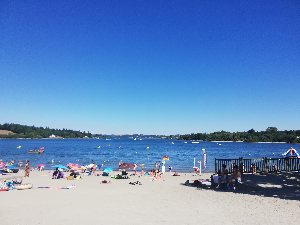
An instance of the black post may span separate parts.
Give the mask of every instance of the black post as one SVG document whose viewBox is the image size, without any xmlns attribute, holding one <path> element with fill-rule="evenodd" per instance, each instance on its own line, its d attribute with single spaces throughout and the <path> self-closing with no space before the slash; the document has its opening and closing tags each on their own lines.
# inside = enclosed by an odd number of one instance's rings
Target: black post
<svg viewBox="0 0 300 225">
<path fill-rule="evenodd" d="M 239 160 L 239 170 L 242 175 L 244 171 L 244 170 L 243 166 L 244 168 L 243 161 L 243 157 L 240 157 Z"/>
</svg>

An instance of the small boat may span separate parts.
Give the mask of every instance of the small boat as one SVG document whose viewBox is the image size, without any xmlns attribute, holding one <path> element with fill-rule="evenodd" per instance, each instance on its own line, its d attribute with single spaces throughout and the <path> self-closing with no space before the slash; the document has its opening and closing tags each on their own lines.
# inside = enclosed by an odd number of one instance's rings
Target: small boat
<svg viewBox="0 0 300 225">
<path fill-rule="evenodd" d="M 196 141 L 191 142 L 194 144 L 198 144 L 200 142 Z"/>
<path fill-rule="evenodd" d="M 30 189 L 34 186 L 30 183 L 26 183 L 28 184 L 19 184 L 14 186 L 15 189 L 20 190 Z"/>
<path fill-rule="evenodd" d="M 41 149 L 37 149 L 29 150 L 28 153 L 31 154 L 40 154 L 44 153 L 44 147 L 39 148 Z"/>
</svg>

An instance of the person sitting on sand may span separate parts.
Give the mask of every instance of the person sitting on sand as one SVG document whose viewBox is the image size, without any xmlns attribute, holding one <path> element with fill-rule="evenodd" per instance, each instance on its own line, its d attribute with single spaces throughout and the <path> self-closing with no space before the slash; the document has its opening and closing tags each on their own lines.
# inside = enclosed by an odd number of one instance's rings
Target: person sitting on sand
<svg viewBox="0 0 300 225">
<path fill-rule="evenodd" d="M 81 178 L 78 172 L 74 170 L 71 170 L 71 172 L 69 176 L 67 178 L 68 180 L 79 179 Z"/>
<path fill-rule="evenodd" d="M 151 172 L 151 176 L 153 176 L 152 182 L 153 181 L 158 180 L 160 177 L 159 171 L 157 170 L 152 170 Z"/>
<path fill-rule="evenodd" d="M 58 168 L 55 168 L 57 169 L 53 172 L 52 177 L 52 179 L 57 179 L 59 172 Z"/>
<path fill-rule="evenodd" d="M 233 189 L 235 190 L 237 185 L 241 183 L 241 174 L 239 170 L 239 168 L 236 164 L 233 168 L 233 172 L 229 180 L 228 187 Z"/>
<path fill-rule="evenodd" d="M 121 174 L 121 178 L 124 179 L 128 179 L 128 174 L 125 169 L 123 170 L 122 170 Z"/>
<path fill-rule="evenodd" d="M 73 170 L 72 170 L 69 176 L 73 176 L 71 177 L 76 178 L 77 176 L 76 172 Z"/>
<path fill-rule="evenodd" d="M 174 172 L 173 176 L 180 176 L 178 172 Z"/>
<path fill-rule="evenodd" d="M 228 171 L 226 167 L 227 167 L 224 163 L 222 166 L 221 172 L 219 176 L 218 182 L 218 186 L 215 188 L 219 188 L 221 186 L 219 185 L 226 184 L 227 184 L 228 180 Z"/>
<path fill-rule="evenodd" d="M 64 178 L 64 174 L 63 171 L 59 170 L 59 172 L 57 178 L 57 179 Z"/>
</svg>

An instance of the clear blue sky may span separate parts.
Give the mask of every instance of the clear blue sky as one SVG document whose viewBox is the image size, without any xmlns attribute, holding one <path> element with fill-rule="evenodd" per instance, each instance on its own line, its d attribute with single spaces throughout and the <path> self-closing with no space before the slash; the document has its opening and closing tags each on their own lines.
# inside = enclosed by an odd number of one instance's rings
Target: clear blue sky
<svg viewBox="0 0 300 225">
<path fill-rule="evenodd" d="M 141 133 L 148 134 L 169 134 L 218 131 L 223 129 L 229 131 L 264 130 L 269 126 L 275 126 L 279 129 L 300 129 L 300 4 L 298 0 L 276 1 L 258 1 L 254 0 L 244 1 L 122 1 L 107 0 L 95 1 L 13 1 L 1 0 L 0 5 L 0 123 L 8 122 L 57 128 L 67 128 L 109 134 Z"/>
</svg>

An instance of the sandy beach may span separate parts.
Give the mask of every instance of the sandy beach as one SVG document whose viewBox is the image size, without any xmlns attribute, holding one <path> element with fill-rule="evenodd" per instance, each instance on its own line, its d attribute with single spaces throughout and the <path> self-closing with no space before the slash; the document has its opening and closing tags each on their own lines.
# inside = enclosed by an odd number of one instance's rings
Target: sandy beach
<svg viewBox="0 0 300 225">
<path fill-rule="evenodd" d="M 1 199 L 0 213 L 1 225 L 55 225 L 94 224 L 180 224 L 274 224 L 298 224 L 298 216 L 300 212 L 300 202 L 295 200 L 288 200 L 277 198 L 227 192 L 219 192 L 181 185 L 187 180 L 199 178 L 190 173 L 183 173 L 178 176 L 174 176 L 170 173 L 166 173 L 161 180 L 154 181 L 148 176 L 142 177 L 132 176 L 128 179 L 118 180 L 100 176 L 84 176 L 79 180 L 70 180 L 63 179 L 51 180 L 52 171 L 32 171 L 29 178 L 23 178 L 23 183 L 33 183 L 33 189 L 27 190 L 16 190 L 0 193 Z M 128 182 L 140 181 L 141 185 L 132 185 Z M 211 174 L 204 174 L 200 178 L 209 178 Z M 109 183 L 100 183 L 106 179 Z M 23 175 L 22 171 L 17 175 Z M 71 189 L 62 189 L 67 187 Z"/>
</svg>

